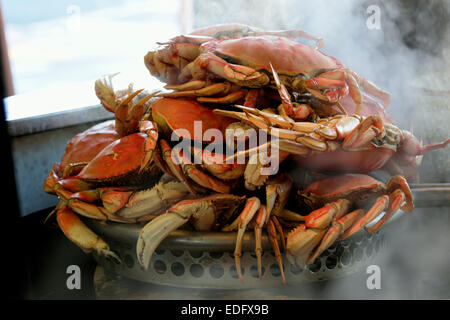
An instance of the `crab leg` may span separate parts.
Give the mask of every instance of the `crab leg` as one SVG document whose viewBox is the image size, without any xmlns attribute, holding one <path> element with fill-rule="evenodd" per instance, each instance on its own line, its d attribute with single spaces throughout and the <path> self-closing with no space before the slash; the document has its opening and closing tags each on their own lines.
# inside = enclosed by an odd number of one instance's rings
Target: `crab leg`
<svg viewBox="0 0 450 320">
<path fill-rule="evenodd" d="M 192 98 L 204 96 L 212 96 L 218 94 L 227 94 L 231 88 L 231 84 L 227 82 L 222 83 L 217 83 L 198 89 L 189 90 L 183 91 L 176 91 L 168 93 L 162 93 L 158 95 L 162 97 L 177 98 L 184 97 L 188 98 Z"/>
<path fill-rule="evenodd" d="M 349 237 L 365 226 L 373 220 L 382 213 L 382 212 L 388 208 L 389 204 L 389 196 L 384 195 L 379 197 L 378 197 L 375 203 L 365 215 L 363 216 L 354 224 L 342 235 L 341 240 L 343 240 Z"/>
<path fill-rule="evenodd" d="M 261 261 L 263 249 L 262 251 L 262 229 L 265 224 L 266 224 L 269 217 L 268 211 L 264 205 L 261 205 L 261 206 L 256 216 L 255 223 L 254 231 L 255 237 L 255 251 L 257 259 L 257 263 L 258 273 L 260 280 L 262 277 L 262 261 Z"/>
<path fill-rule="evenodd" d="M 173 154 L 176 156 L 178 164 L 175 163 L 172 158 L 172 150 L 165 140 L 161 140 L 160 142 L 163 153 L 163 156 L 166 162 L 175 176 L 186 185 L 192 194 L 197 194 L 195 187 L 187 178 L 190 179 L 200 186 L 221 193 L 229 193 L 231 187 L 228 183 L 214 177 L 204 172 L 186 158 L 184 154 Z M 212 169 L 213 166 L 208 166 Z M 224 166 L 228 168 L 228 165 Z"/>
<path fill-rule="evenodd" d="M 61 192 L 64 189 L 59 189 L 58 193 L 63 202 L 73 211 L 83 216 L 94 219 L 105 221 L 109 220 L 111 221 L 127 223 L 135 223 L 137 218 L 142 219 L 149 219 L 158 215 L 164 210 L 172 204 L 184 198 L 189 197 L 189 192 L 185 186 L 181 182 L 170 180 L 169 181 L 161 179 L 160 182 L 150 189 L 136 191 L 131 188 L 121 187 L 102 188 L 72 193 L 66 190 Z M 102 206 L 94 203 L 99 201 L 104 205 Z"/>
<path fill-rule="evenodd" d="M 338 102 L 349 93 L 356 105 L 356 114 L 360 114 L 362 107 L 362 94 L 358 84 L 351 72 L 346 69 L 339 69 L 320 74 L 318 77 L 312 78 L 306 81 L 308 91 L 318 98 L 324 100 L 331 102 Z M 317 90 L 322 90 L 324 89 L 328 89 L 332 90 L 323 95 Z"/>
<path fill-rule="evenodd" d="M 245 111 L 245 114 L 223 110 L 213 110 L 217 114 L 232 117 L 254 125 L 260 129 L 284 133 L 281 137 L 294 139 L 301 134 L 305 135 L 315 133 L 327 139 L 332 140 L 339 138 L 342 134 L 339 133 L 335 125 L 331 127 L 332 122 L 331 121 L 319 123 L 287 121 L 278 115 L 256 109 L 249 108 L 239 105 L 234 106 Z M 342 128 L 349 132 L 349 127 L 352 129 L 357 126 L 360 122 L 358 118 L 350 116 L 343 118 L 336 118 L 334 122 L 339 122 L 339 131 Z M 282 128 L 275 128 L 271 126 L 274 124 L 279 126 Z"/>
<path fill-rule="evenodd" d="M 269 238 L 276 253 L 279 253 L 278 243 L 273 244 L 274 239 L 272 235 L 276 236 L 275 227 L 280 235 L 283 248 L 285 248 L 284 235 L 281 226 L 276 218 L 276 217 L 272 215 L 277 213 L 283 209 L 288 197 L 292 185 L 292 181 L 288 175 L 280 175 L 275 180 L 266 185 L 266 201 L 268 208 L 262 204 L 255 218 L 255 225 L 254 229 L 256 246 L 255 251 L 257 257 L 258 273 L 260 278 L 262 278 L 262 268 L 261 257 L 262 255 L 261 238 L 262 227 L 268 223 L 270 218 L 273 227 L 266 226 L 273 234 L 269 234 Z M 283 274 L 283 283 L 284 281 L 284 272 Z"/>
<path fill-rule="evenodd" d="M 312 212 L 308 215 L 304 217 L 305 223 L 294 229 L 287 237 L 286 250 L 291 261 L 295 260 L 299 266 L 303 267 L 311 262 L 311 253 L 318 243 L 321 243 L 312 256 L 317 256 L 332 244 L 337 237 L 342 234 L 342 227 L 345 230 L 352 224 L 359 215 L 355 217 L 356 213 L 344 216 L 350 207 L 350 202 L 345 199 L 341 199 L 328 204 Z M 334 220 L 338 225 L 333 225 L 328 231 L 327 229 Z"/>
<path fill-rule="evenodd" d="M 132 90 L 131 85 L 126 92 L 122 91 L 115 92 L 113 88 L 112 82 L 112 78 L 118 74 L 116 73 L 95 81 L 95 91 L 96 95 L 100 100 L 104 108 L 113 113 L 115 112 L 118 99 L 122 98 L 125 94 L 129 94 Z"/>
<path fill-rule="evenodd" d="M 365 146 L 375 138 L 383 137 L 387 134 L 380 116 L 370 116 L 366 118 L 362 118 L 357 116 L 336 116 L 316 123 L 283 121 L 277 115 L 273 115 L 256 109 L 248 108 L 244 106 L 236 105 L 236 107 L 244 110 L 244 114 L 237 112 L 222 110 L 214 110 L 214 113 L 225 116 L 235 118 L 255 126 L 260 129 L 265 130 L 272 135 L 282 139 L 292 140 L 293 142 L 301 144 L 310 149 L 323 152 L 336 146 L 329 143 L 335 141 L 342 141 L 342 148 L 348 151 L 357 150 Z M 282 128 L 273 127 L 273 124 L 278 124 Z M 293 148 L 285 150 L 290 152 Z"/>
<path fill-rule="evenodd" d="M 260 202 L 258 198 L 254 197 L 248 199 L 245 206 L 243 210 L 237 219 L 238 231 L 236 242 L 235 250 L 234 252 L 236 268 L 239 278 L 242 283 L 243 279 L 241 269 L 241 262 L 240 258 L 242 255 L 242 240 L 247 227 L 247 226 L 253 218 L 255 214 L 260 208 Z"/>
<path fill-rule="evenodd" d="M 178 76 L 178 70 L 176 66 L 165 63 L 160 60 L 157 54 L 150 52 L 144 57 L 144 62 L 147 68 L 150 70 L 151 74 L 156 76 L 162 81 L 168 83 L 176 83 Z"/>
<path fill-rule="evenodd" d="M 283 249 L 283 251 L 286 247 L 286 243 L 283 229 L 277 217 L 278 216 L 272 215 L 270 218 L 272 221 L 277 231 L 280 236 L 280 241 L 282 245 Z"/>
<path fill-rule="evenodd" d="M 282 116 L 286 121 L 290 120 L 289 116 L 293 114 L 294 114 L 293 106 L 291 100 L 290 94 L 288 92 L 286 88 L 281 82 L 276 71 L 275 70 L 272 64 L 273 63 L 269 63 L 278 92 L 282 101 L 282 106 L 281 110 L 284 112 L 280 112 Z"/>
<path fill-rule="evenodd" d="M 145 112 L 145 105 L 150 99 L 156 95 L 159 91 L 148 94 L 140 98 L 137 102 L 133 102 L 134 98 L 138 96 L 144 90 L 142 89 L 132 92 L 132 86 L 130 85 L 127 91 L 114 91 L 111 80 L 114 75 L 95 81 L 95 88 L 96 94 L 101 101 L 102 105 L 109 111 L 115 113 L 116 130 L 121 136 L 125 136 L 136 131 Z"/>
<path fill-rule="evenodd" d="M 261 89 L 250 89 L 246 95 L 245 99 L 244 106 L 251 108 L 256 108 L 256 105 L 260 90 Z"/>
<path fill-rule="evenodd" d="M 203 88 L 206 86 L 206 81 L 200 80 L 194 80 L 178 85 L 167 85 L 163 87 L 170 90 L 182 91 L 195 90 L 197 90 Z"/>
<path fill-rule="evenodd" d="M 195 165 L 189 164 L 183 164 L 183 170 L 186 175 L 195 182 L 201 186 L 215 191 L 221 193 L 229 193 L 231 189 L 231 185 L 210 175 L 197 168 Z"/>
<path fill-rule="evenodd" d="M 357 149 L 365 145 L 375 138 L 385 134 L 385 132 L 381 118 L 378 116 L 370 116 L 365 118 L 361 123 L 346 136 L 343 142 L 343 148 L 347 150 L 352 150 Z"/>
<path fill-rule="evenodd" d="M 253 125 L 257 127 L 281 138 L 294 139 L 299 136 L 303 136 L 314 130 L 314 128 L 318 129 L 325 126 L 312 123 L 304 122 L 303 128 L 299 125 L 298 127 L 299 131 L 295 131 L 284 128 L 293 128 L 296 123 L 292 122 L 285 122 L 277 115 L 270 114 L 256 109 L 248 108 L 244 106 L 236 105 L 236 107 L 243 109 L 245 113 L 216 109 L 214 111 L 215 114 L 231 117 Z M 279 123 L 283 128 L 280 128 L 272 127 L 272 123 Z M 298 132 L 303 129 L 306 132 Z"/>
<path fill-rule="evenodd" d="M 158 137 L 158 131 L 156 126 L 157 125 L 150 121 L 146 120 L 140 122 L 139 128 L 141 132 L 145 133 L 147 136 L 144 143 L 143 147 L 144 151 L 144 156 L 141 162 L 139 173 L 142 173 L 145 169 L 152 161 L 154 152 L 157 145 Z"/>
<path fill-rule="evenodd" d="M 269 181 L 266 187 L 266 203 L 269 214 L 276 216 L 283 210 L 286 204 L 291 190 L 293 185 L 293 181 L 291 177 L 287 174 L 280 174 L 275 178 Z"/>
<path fill-rule="evenodd" d="M 379 88 L 374 84 L 368 80 L 351 71 L 349 71 L 353 76 L 353 77 L 361 88 L 363 88 L 365 92 L 383 101 L 384 107 L 385 108 L 389 107 L 390 99 L 390 94 L 387 92 Z"/>
<path fill-rule="evenodd" d="M 334 219 L 338 219 L 344 215 L 348 210 L 350 206 L 350 201 L 344 199 L 340 199 L 335 202 L 329 203 L 322 207 L 312 212 L 308 215 L 304 217 L 306 227 L 311 228 L 321 228 L 319 229 L 327 228 Z"/>
<path fill-rule="evenodd" d="M 386 184 L 387 192 L 390 193 L 396 190 L 396 189 L 400 189 L 404 194 L 405 198 L 405 205 L 401 206 L 400 208 L 404 211 L 408 212 L 412 212 L 414 208 L 413 197 L 409 186 L 406 180 L 403 176 L 399 175 L 398 175 L 391 177 L 387 183 Z"/>
<path fill-rule="evenodd" d="M 363 211 L 361 208 L 347 214 L 343 217 L 337 220 L 335 219 L 332 224 L 332 225 L 325 234 L 322 239 L 320 243 L 314 252 L 306 262 L 308 264 L 312 264 L 316 259 L 318 257 L 338 239 L 358 218 L 362 215 Z"/>
<path fill-rule="evenodd" d="M 113 259 L 121 263 L 120 258 L 115 253 L 111 251 L 107 243 L 102 240 L 102 239 L 89 229 L 73 211 L 66 207 L 63 207 L 56 212 L 56 216 L 57 222 L 66 237 L 87 253 L 94 251 L 101 256 Z"/>
<path fill-rule="evenodd" d="M 165 162 L 171 171 L 174 176 L 180 181 L 184 183 L 184 184 L 192 194 L 196 194 L 198 193 L 194 188 L 191 182 L 187 179 L 182 170 L 181 166 L 175 163 L 172 158 L 172 150 L 168 143 L 163 139 L 160 140 L 161 151 Z"/>
<path fill-rule="evenodd" d="M 213 103 L 226 104 L 230 104 L 235 102 L 241 99 L 245 96 L 245 92 L 243 91 L 237 91 L 228 94 L 222 97 L 199 97 L 198 96 L 197 101 L 201 103 Z"/>
<path fill-rule="evenodd" d="M 376 232 L 400 209 L 407 212 L 413 212 L 414 206 L 411 191 L 404 177 L 398 175 L 391 178 L 387 183 L 387 188 L 389 195 L 389 209 L 377 223 L 373 226 L 369 228 L 365 228 L 367 232 L 372 233 Z M 404 206 L 402 204 L 405 202 Z"/>
<path fill-rule="evenodd" d="M 260 157 L 261 156 L 258 152 L 254 154 L 250 155 L 248 162 L 245 168 L 244 174 L 245 186 L 247 190 L 255 190 L 260 187 L 264 185 L 267 180 L 269 176 L 261 174 L 261 170 L 263 166 Z"/>
<path fill-rule="evenodd" d="M 378 231 L 394 214 L 396 212 L 400 209 L 401 204 L 405 201 L 406 197 L 402 190 L 398 189 L 397 189 L 389 195 L 389 200 L 390 204 L 389 208 L 380 220 L 373 226 L 365 229 L 369 233 L 374 233 Z"/>
<path fill-rule="evenodd" d="M 194 157 L 203 158 L 202 167 L 208 172 L 215 177 L 219 178 L 221 180 L 233 180 L 239 178 L 244 174 L 245 168 L 245 164 L 231 163 L 227 163 L 225 160 L 225 155 L 216 153 L 213 153 L 203 149 L 199 149 L 194 147 L 193 150 L 195 154 Z"/>
<path fill-rule="evenodd" d="M 293 122 L 292 118 L 295 119 L 305 119 L 313 113 L 313 110 L 307 104 L 292 103 L 290 95 L 286 88 L 281 82 L 279 78 L 277 73 L 273 67 L 271 63 L 269 63 L 279 95 L 282 101 L 282 103 L 278 109 L 281 117 L 288 123 Z"/>
<path fill-rule="evenodd" d="M 278 244 L 277 237 L 276 228 L 273 219 L 275 217 L 271 217 L 268 222 L 267 225 L 267 230 L 268 236 L 275 254 L 275 257 L 278 263 L 280 270 L 283 284 L 286 285 L 286 281 L 284 273 L 284 268 L 283 268 L 281 252 Z M 279 236 L 284 237 L 284 234 Z"/>
<path fill-rule="evenodd" d="M 137 218 L 150 214 L 156 216 L 168 207 L 176 202 L 190 197 L 189 191 L 188 190 L 183 183 L 171 180 L 172 181 L 161 181 L 150 189 L 133 192 L 125 204 L 124 204 L 114 213 L 119 216 L 130 219 Z M 105 207 L 108 208 L 105 204 L 109 199 L 109 193 L 102 198 Z"/>
<path fill-rule="evenodd" d="M 205 71 L 207 70 L 217 75 L 218 76 L 241 86 L 256 87 L 260 87 L 269 83 L 269 79 L 267 75 L 254 69 L 253 68 L 229 63 L 223 59 L 211 53 L 205 53 L 200 55 L 192 62 L 187 65 L 181 72 L 180 77 L 185 78 L 190 75 L 194 79 L 201 79 L 205 77 Z"/>
<path fill-rule="evenodd" d="M 179 69 L 182 69 L 187 63 L 187 61 L 191 61 L 197 57 L 200 53 L 200 46 L 196 43 L 176 43 L 177 40 L 173 39 L 174 42 L 166 46 L 167 50 L 159 50 L 154 53 L 154 57 L 147 57 L 150 61 L 155 58 L 167 64 L 171 64 L 175 66 Z M 184 39 L 189 41 L 191 39 L 185 38 Z"/>
</svg>

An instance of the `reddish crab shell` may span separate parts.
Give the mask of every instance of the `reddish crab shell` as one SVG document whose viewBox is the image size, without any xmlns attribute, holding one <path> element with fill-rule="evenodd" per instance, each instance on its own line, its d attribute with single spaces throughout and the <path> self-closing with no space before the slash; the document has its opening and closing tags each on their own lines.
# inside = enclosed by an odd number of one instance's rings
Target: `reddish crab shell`
<svg viewBox="0 0 450 320">
<path fill-rule="evenodd" d="M 299 196 L 310 199 L 313 206 L 311 207 L 317 207 L 322 206 L 326 203 L 335 201 L 341 198 L 351 198 L 355 199 L 363 194 L 370 192 L 375 193 L 385 188 L 384 183 L 381 182 L 369 176 L 361 174 L 346 174 L 322 179 L 313 183 L 303 190 L 299 192 Z"/>
<path fill-rule="evenodd" d="M 410 192 L 405 179 L 399 176 L 395 176 L 395 178 L 388 182 L 388 186 L 384 183 L 370 176 L 362 174 L 345 174 L 334 176 L 319 180 L 313 183 L 303 190 L 298 192 L 298 200 L 302 203 L 306 204 L 309 208 L 313 210 L 340 199 L 346 199 L 357 204 L 366 204 L 368 199 L 372 199 L 386 193 L 388 188 L 393 189 L 399 185 L 406 186 L 404 189 L 407 203 L 408 204 L 401 208 L 407 211 L 412 211 L 413 205 L 412 196 Z"/>
<path fill-rule="evenodd" d="M 60 163 L 55 163 L 47 178 L 45 179 L 43 188 L 45 192 L 53 194 L 55 193 L 55 187 L 60 180 L 66 178 L 76 175 L 102 150 L 109 144 L 120 138 L 119 134 L 116 132 L 115 127 L 114 120 L 110 120 L 96 125 L 74 136 L 67 144 L 65 152 Z"/>
<path fill-rule="evenodd" d="M 231 59 L 239 64 L 248 66 L 258 70 L 265 70 L 271 72 L 270 62 L 279 75 L 295 75 L 299 74 L 308 75 L 316 73 L 321 70 L 341 68 L 343 65 L 338 60 L 319 51 L 310 46 L 302 44 L 286 38 L 268 35 L 265 36 L 248 37 L 236 39 L 218 40 L 208 42 L 202 45 L 202 51 L 211 51 L 218 55 L 227 59 Z"/>
<path fill-rule="evenodd" d="M 114 120 L 110 120 L 96 125 L 83 132 L 76 135 L 68 142 L 65 152 L 60 163 L 60 168 L 63 173 L 63 177 L 66 177 L 70 175 L 70 170 L 66 169 L 76 164 L 89 162 L 102 150 L 110 143 L 120 138 L 120 136 L 115 129 Z"/>
<path fill-rule="evenodd" d="M 139 173 L 142 159 L 145 157 L 145 151 L 143 147 L 147 136 L 143 133 L 135 133 L 112 142 L 101 150 L 80 172 L 79 174 L 73 177 L 95 185 L 103 186 L 108 185 L 114 186 L 127 185 L 139 185 L 152 183 L 160 174 L 159 168 L 155 165 L 148 166 L 144 171 Z M 71 191 L 79 191 L 79 181 L 74 180 L 70 179 L 60 181 L 60 184 L 65 188 Z"/>
<path fill-rule="evenodd" d="M 221 133 L 223 139 L 225 136 L 225 131 L 229 124 L 236 121 L 230 118 L 224 117 L 214 114 L 212 109 L 204 106 L 194 100 L 184 99 L 161 98 L 152 104 L 152 118 L 157 123 L 159 128 L 169 138 L 174 131 L 182 138 L 200 140 L 204 142 L 211 142 L 211 138 L 205 137 L 205 132 L 209 129 L 218 129 Z M 197 133 L 195 129 L 195 121 L 199 121 L 199 127 Z M 220 142 L 223 140 L 213 141 Z"/>
</svg>

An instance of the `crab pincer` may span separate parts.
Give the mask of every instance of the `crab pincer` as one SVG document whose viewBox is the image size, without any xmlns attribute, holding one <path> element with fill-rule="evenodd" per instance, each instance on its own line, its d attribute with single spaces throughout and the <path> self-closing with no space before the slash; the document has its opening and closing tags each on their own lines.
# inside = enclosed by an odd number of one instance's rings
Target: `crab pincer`
<svg viewBox="0 0 450 320">
<path fill-rule="evenodd" d="M 160 243 L 173 231 L 185 224 L 190 222 L 196 230 L 203 231 L 207 231 L 212 230 L 218 218 L 231 217 L 243 203 L 244 197 L 228 194 L 216 194 L 195 199 L 181 201 L 171 207 L 163 214 L 157 217 L 144 226 L 140 232 L 137 244 L 136 251 L 139 263 L 144 270 L 148 269 L 153 253 Z"/>
<path fill-rule="evenodd" d="M 85 252 L 88 253 L 94 251 L 101 256 L 114 260 L 119 263 L 121 263 L 121 259 L 112 251 L 110 249 L 107 243 L 87 227 L 81 220 L 71 209 L 64 205 L 60 208 L 56 210 L 56 216 L 57 222 L 61 229 L 68 239 L 69 239 L 73 242 Z"/>
</svg>

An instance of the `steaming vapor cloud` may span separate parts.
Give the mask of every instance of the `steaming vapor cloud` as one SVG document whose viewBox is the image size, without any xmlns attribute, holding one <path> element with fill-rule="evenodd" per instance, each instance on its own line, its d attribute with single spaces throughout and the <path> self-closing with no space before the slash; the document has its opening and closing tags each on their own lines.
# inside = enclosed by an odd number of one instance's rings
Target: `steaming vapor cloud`
<svg viewBox="0 0 450 320">
<path fill-rule="evenodd" d="M 392 93 L 392 103 L 393 107 L 390 111 L 401 125 L 409 127 L 411 119 L 405 119 L 404 111 L 411 108 L 415 100 L 411 93 L 410 82 L 418 74 L 423 71 L 424 66 L 431 65 L 434 58 L 425 53 L 423 49 L 434 52 L 441 52 L 442 42 L 449 36 L 443 31 L 448 24 L 450 3 L 446 1 L 359 1 L 355 0 L 333 1 L 283 0 L 276 1 L 266 0 L 229 1 L 225 2 L 215 0 L 206 2 L 201 1 L 194 2 L 195 18 L 195 28 L 221 23 L 239 22 L 267 29 L 301 29 L 325 38 L 324 52 L 336 57 L 351 69 Z M 381 15 L 381 29 L 368 30 L 366 23 L 370 15 L 366 10 L 371 5 L 379 6 Z"/>
<path fill-rule="evenodd" d="M 418 1 L 346 0 L 342 1 L 270 0 L 225 1 L 214 0 L 206 2 L 194 1 L 195 28 L 221 23 L 238 22 L 266 29 L 300 29 L 324 38 L 325 42 L 324 52 L 338 58 L 348 67 L 391 93 L 391 105 L 388 110 L 400 127 L 407 129 L 414 123 L 414 133 L 420 137 L 427 135 L 423 141 L 427 143 L 448 138 L 450 131 L 447 119 L 450 114 L 448 96 L 431 100 L 417 88 L 417 82 L 425 75 L 430 75 L 433 90 L 450 90 L 450 35 L 448 31 L 450 12 L 450 2 L 444 0 Z M 449 232 L 448 208 L 430 208 L 415 211 L 413 219 L 407 214 L 399 220 L 409 220 L 399 228 L 389 228 L 388 248 L 383 259 L 379 262 L 386 277 L 381 281 L 385 291 L 367 293 L 363 277 L 306 287 L 305 298 L 450 298 L 450 283 L 449 278 L 450 262 L 448 254 Z M 448 148 L 427 156 L 423 164 L 428 166 L 421 181 L 446 182 L 450 180 Z M 369 15 L 366 11 L 370 5 L 379 6 L 381 15 L 381 29 L 371 30 L 365 25 Z"/>
</svg>

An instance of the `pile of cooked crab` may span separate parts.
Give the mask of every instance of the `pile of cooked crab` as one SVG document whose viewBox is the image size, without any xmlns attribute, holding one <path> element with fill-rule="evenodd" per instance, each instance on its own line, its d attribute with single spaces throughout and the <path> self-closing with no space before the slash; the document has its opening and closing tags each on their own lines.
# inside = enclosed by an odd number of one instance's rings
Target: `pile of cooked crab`
<svg viewBox="0 0 450 320">
<path fill-rule="evenodd" d="M 371 82 L 346 67 L 337 59 L 322 52 L 323 40 L 306 32 L 295 30 L 269 31 L 238 24 L 228 24 L 209 27 L 170 39 L 145 55 L 144 62 L 151 74 L 166 84 L 163 90 L 150 93 L 143 90 L 114 90 L 111 76 L 96 80 L 95 91 L 102 105 L 114 115 L 114 119 L 96 125 L 72 138 L 61 161 L 54 164 L 44 184 L 44 191 L 58 196 L 60 200 L 53 213 L 60 228 L 69 239 L 85 251 L 121 261 L 115 252 L 81 220 L 87 218 L 112 223 L 141 223 L 142 227 L 136 246 L 137 258 L 142 268 L 147 269 L 155 249 L 173 231 L 184 226 L 192 230 L 236 232 L 236 243 L 234 254 L 237 272 L 242 281 L 241 264 L 243 234 L 254 231 L 258 271 L 261 278 L 262 234 L 266 232 L 280 267 L 284 283 L 283 253 L 291 263 L 303 268 L 312 263 L 329 247 L 363 229 L 370 233 L 376 232 L 399 210 L 410 212 L 415 208 L 408 182 L 415 180 L 423 154 L 433 149 L 445 147 L 450 140 L 423 146 L 410 132 L 398 128 L 386 112 L 391 96 Z M 390 174 L 389 181 L 379 181 L 369 174 L 382 169 Z"/>
</svg>

